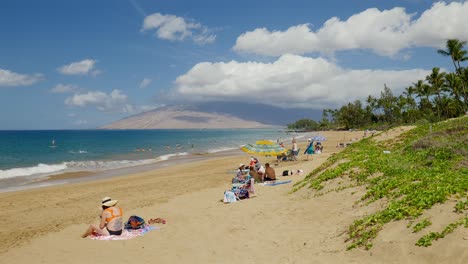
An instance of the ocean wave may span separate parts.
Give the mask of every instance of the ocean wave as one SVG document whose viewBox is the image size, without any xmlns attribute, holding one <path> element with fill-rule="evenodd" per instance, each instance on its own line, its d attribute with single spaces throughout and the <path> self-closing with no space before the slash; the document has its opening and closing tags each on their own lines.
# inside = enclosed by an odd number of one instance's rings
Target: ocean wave
<svg viewBox="0 0 468 264">
<path fill-rule="evenodd" d="M 69 152 L 69 153 L 74 154 L 85 154 L 89 152 L 85 150 L 72 151 L 74 150 L 70 151 Z"/>
<path fill-rule="evenodd" d="M 150 164 L 168 160 L 172 158 L 183 156 L 192 155 L 188 152 L 180 152 L 178 153 L 166 154 L 154 158 L 135 160 L 96 160 L 74 161 L 69 161 L 58 164 L 39 164 L 35 166 L 29 167 L 14 168 L 5 170 L 0 170 L 0 179 L 4 179 L 18 177 L 42 177 L 61 173 L 85 171 L 103 171 Z M 215 153 L 237 149 L 235 148 L 222 147 L 224 148 L 216 148 L 208 150 L 206 153 Z M 84 153 L 82 151 L 73 153 Z"/>
<path fill-rule="evenodd" d="M 67 165 L 66 163 L 50 165 L 41 163 L 36 166 L 30 167 L 18 168 L 14 168 L 6 170 L 0 170 L 0 179 L 13 178 L 13 177 L 26 176 L 49 174 L 57 173 L 63 171 L 67 170 Z"/>
<path fill-rule="evenodd" d="M 180 153 L 168 154 L 159 156 L 157 159 L 159 161 L 165 161 L 173 157 L 182 156 L 188 155 L 190 153 L 186 152 L 182 152 Z"/>
<path fill-rule="evenodd" d="M 216 153 L 220 152 L 234 150 L 239 148 L 229 147 L 220 147 L 222 148 L 217 148 L 211 149 L 206 152 L 211 153 Z"/>
<path fill-rule="evenodd" d="M 75 161 L 70 161 L 59 164 L 38 164 L 37 166 L 29 167 L 15 168 L 4 170 L 0 170 L 0 179 L 4 179 L 18 177 L 24 177 L 28 176 L 32 177 L 37 176 L 45 176 L 62 173 L 84 171 L 101 171 L 145 165 L 168 160 L 172 157 L 190 155 L 186 152 L 164 155 L 155 158 L 136 160 L 109 160 L 101 161 L 97 160 Z"/>
</svg>

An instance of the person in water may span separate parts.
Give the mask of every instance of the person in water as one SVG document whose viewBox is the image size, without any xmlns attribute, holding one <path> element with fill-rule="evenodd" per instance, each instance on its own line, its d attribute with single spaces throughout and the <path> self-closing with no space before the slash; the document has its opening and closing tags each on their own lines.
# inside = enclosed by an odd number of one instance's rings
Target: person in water
<svg viewBox="0 0 468 264">
<path fill-rule="evenodd" d="M 110 235 L 122 235 L 123 223 L 122 216 L 123 218 L 123 212 L 121 208 L 116 206 L 119 200 L 113 200 L 107 196 L 102 199 L 102 211 L 100 217 L 100 222 L 99 226 L 94 224 L 90 225 L 86 231 L 82 236 L 84 238 L 88 236 L 93 233 L 96 233 L 103 236 Z"/>
</svg>

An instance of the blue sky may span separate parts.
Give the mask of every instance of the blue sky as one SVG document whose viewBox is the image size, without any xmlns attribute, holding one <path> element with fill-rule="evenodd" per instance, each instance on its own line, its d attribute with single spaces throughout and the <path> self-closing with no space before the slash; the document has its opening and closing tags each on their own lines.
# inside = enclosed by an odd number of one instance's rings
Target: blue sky
<svg viewBox="0 0 468 264">
<path fill-rule="evenodd" d="M 468 39 L 468 3 L 464 1 L 391 0 L 321 1 L 183 1 L 127 0 L 75 1 L 45 0 L 41 1 L 7 0 L 2 2 L 0 10 L 0 129 L 76 129 L 93 128 L 164 104 L 212 101 L 244 101 L 264 103 L 284 107 L 300 107 L 318 109 L 326 107 L 338 107 L 349 100 L 364 99 L 368 94 L 379 95 L 385 82 L 397 94 L 413 82 L 423 78 L 434 65 L 452 71 L 450 60 L 435 53 L 438 48 L 442 48 L 447 38 Z"/>
</svg>

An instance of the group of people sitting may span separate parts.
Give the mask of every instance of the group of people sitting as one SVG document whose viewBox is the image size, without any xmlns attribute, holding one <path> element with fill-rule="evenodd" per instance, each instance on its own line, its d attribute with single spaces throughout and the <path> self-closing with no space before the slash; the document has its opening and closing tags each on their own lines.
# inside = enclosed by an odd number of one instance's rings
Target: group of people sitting
<svg viewBox="0 0 468 264">
<path fill-rule="evenodd" d="M 231 202 L 237 200 L 248 198 L 254 193 L 254 182 L 261 182 L 276 181 L 276 174 L 274 169 L 267 162 L 264 167 L 256 157 L 252 157 L 249 165 L 240 164 L 236 172 L 236 176 L 232 180 L 231 190 L 224 192 L 224 202 Z"/>
<path fill-rule="evenodd" d="M 243 164 L 240 164 L 240 166 L 234 179 L 240 179 L 249 177 L 254 179 L 255 181 L 259 182 L 272 181 L 276 180 L 276 176 L 275 171 L 270 165 L 269 163 L 266 163 L 264 167 L 257 158 L 253 157 L 252 157 L 250 163 L 248 167 Z"/>
</svg>

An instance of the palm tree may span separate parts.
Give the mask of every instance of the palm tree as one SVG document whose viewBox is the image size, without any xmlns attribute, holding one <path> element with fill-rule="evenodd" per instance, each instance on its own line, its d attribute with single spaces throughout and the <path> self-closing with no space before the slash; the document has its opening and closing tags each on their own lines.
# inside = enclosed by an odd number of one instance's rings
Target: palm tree
<svg viewBox="0 0 468 264">
<path fill-rule="evenodd" d="M 400 97 L 400 100 L 404 102 L 403 108 L 401 109 L 404 109 L 406 113 L 406 117 L 408 122 L 414 122 L 416 119 L 415 111 L 416 109 L 416 102 L 413 96 L 416 92 L 416 90 L 413 86 L 409 86 L 404 90 L 403 95 L 405 96 L 401 99 Z"/>
<path fill-rule="evenodd" d="M 465 41 L 461 41 L 457 39 L 448 39 L 446 45 L 447 50 L 443 50 L 439 49 L 437 52 L 445 56 L 450 56 L 454 65 L 457 76 L 458 74 L 462 79 L 462 92 L 464 99 L 465 104 L 467 104 L 468 100 L 466 92 L 466 88 L 468 84 L 468 81 L 464 79 L 464 75 L 463 70 L 464 70 L 466 75 L 466 68 L 462 69 L 460 62 L 468 60 L 467 51 L 463 47 L 468 43 Z"/>
<path fill-rule="evenodd" d="M 431 94 L 431 88 L 429 85 L 425 84 L 423 80 L 419 80 L 415 83 L 413 83 L 413 85 L 416 90 L 417 95 L 420 99 L 420 110 L 425 113 L 428 113 L 432 107 L 429 98 Z"/>
<path fill-rule="evenodd" d="M 443 90 L 444 91 L 445 87 L 444 86 L 445 82 L 444 78 L 446 74 L 445 72 L 439 73 L 440 69 L 438 67 L 434 67 L 432 70 L 431 74 L 426 77 L 426 79 L 431 86 L 431 92 L 437 96 L 437 99 L 439 103 L 441 98 L 440 95 Z M 439 106 L 439 104 L 436 104 L 438 117 L 440 121 L 441 112 Z"/>
<path fill-rule="evenodd" d="M 454 73 L 450 73 L 445 76 L 445 86 L 447 87 L 448 91 L 454 98 L 456 104 L 460 114 L 466 111 L 466 109 L 464 109 L 468 106 L 460 99 L 463 95 L 463 90 L 462 81 L 460 77 Z"/>
<path fill-rule="evenodd" d="M 460 62 L 464 61 L 468 60 L 467 54 L 467 50 L 463 50 L 464 46 L 468 43 L 465 41 L 461 41 L 457 39 L 448 39 L 446 45 L 447 50 L 445 50 L 439 49 L 437 52 L 442 55 L 446 56 L 450 56 L 454 65 L 456 72 L 459 72 L 460 67 L 461 69 Z"/>
</svg>

